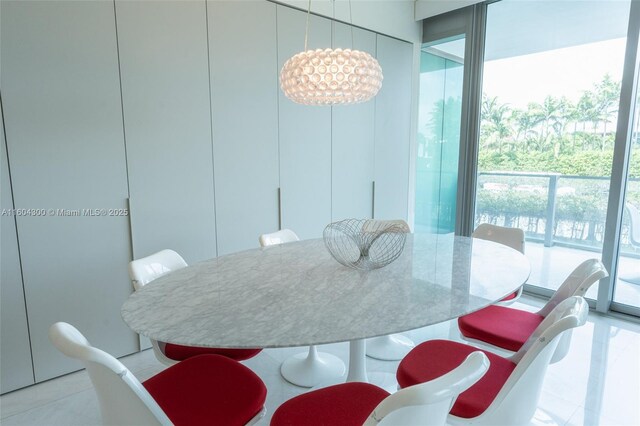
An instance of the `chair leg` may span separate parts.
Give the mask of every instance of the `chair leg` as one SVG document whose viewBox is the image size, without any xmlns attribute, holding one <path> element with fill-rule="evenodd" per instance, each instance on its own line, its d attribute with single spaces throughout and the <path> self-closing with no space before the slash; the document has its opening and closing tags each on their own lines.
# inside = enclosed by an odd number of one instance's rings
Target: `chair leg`
<svg viewBox="0 0 640 426">
<path fill-rule="evenodd" d="M 499 306 L 509 306 L 511 305 L 519 299 L 523 292 L 523 286 L 522 286 L 517 290 L 516 295 L 513 299 L 504 300 L 494 303 L 494 305 Z"/>
<path fill-rule="evenodd" d="M 375 359 L 390 361 L 395 361 L 403 359 L 414 346 L 415 348 L 415 344 L 412 340 L 405 336 L 400 334 L 395 334 L 368 339 L 366 345 L 366 355 Z"/>
<path fill-rule="evenodd" d="M 326 381 L 338 378 L 344 375 L 345 371 L 345 364 L 341 359 L 333 355 L 322 352 L 318 352 L 316 346 L 310 346 L 308 352 L 297 354 L 285 360 L 281 366 L 281 375 L 289 382 L 295 385 L 303 387 L 312 387 Z"/>
<path fill-rule="evenodd" d="M 178 362 L 167 357 L 164 353 L 164 349 L 165 343 L 156 341 L 154 340 L 150 340 L 152 345 L 153 352 L 157 360 L 166 366 L 172 366 Z"/>
<path fill-rule="evenodd" d="M 266 409 L 264 406 L 261 411 L 248 422 L 245 426 L 249 426 L 257 424 L 259 421 L 263 419 L 266 414 Z"/>
</svg>

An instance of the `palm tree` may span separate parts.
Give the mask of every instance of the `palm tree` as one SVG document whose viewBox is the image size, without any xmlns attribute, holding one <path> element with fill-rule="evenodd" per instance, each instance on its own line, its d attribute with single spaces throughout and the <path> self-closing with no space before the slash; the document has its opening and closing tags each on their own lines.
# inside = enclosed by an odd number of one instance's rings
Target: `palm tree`
<svg viewBox="0 0 640 426">
<path fill-rule="evenodd" d="M 576 143 L 576 139 L 578 132 L 578 125 L 581 121 L 581 115 L 577 104 L 574 104 L 568 101 L 567 102 L 565 112 L 565 119 L 567 120 L 567 124 L 572 123 L 573 127 L 571 141 L 571 152 L 575 152 Z"/>
<path fill-rule="evenodd" d="M 592 129 L 594 136 L 601 116 L 600 115 L 596 103 L 596 95 L 591 91 L 586 89 L 582 94 L 576 106 L 576 114 L 578 115 L 578 119 L 582 124 L 582 132 L 584 136 L 583 139 L 585 144 L 582 148 L 587 149 L 594 148 L 590 145 L 593 139 L 586 137 L 586 129 L 587 123 L 591 124 Z"/>
<path fill-rule="evenodd" d="M 574 108 L 571 103 L 565 96 L 559 99 L 557 106 L 557 113 L 554 121 L 551 126 L 555 133 L 553 147 L 554 157 L 557 158 L 564 147 L 562 145 L 565 140 L 564 135 L 567 125 L 571 122 L 574 112 L 573 113 Z"/>
<path fill-rule="evenodd" d="M 576 113 L 578 117 L 577 119 L 581 122 L 583 126 L 582 130 L 586 133 L 586 123 L 591 122 L 594 116 L 595 104 L 595 97 L 592 92 L 587 90 L 583 92 L 576 106 Z"/>
<path fill-rule="evenodd" d="M 538 135 L 535 129 L 539 121 L 534 112 L 529 108 L 525 110 L 516 109 L 512 113 L 512 118 L 517 127 L 515 139 L 519 141 L 523 138 L 522 149 L 525 153 L 528 149 L 529 142 L 537 137 Z"/>
<path fill-rule="evenodd" d="M 506 104 L 499 104 L 497 97 L 490 98 L 485 95 L 483 98 L 481 114 L 483 126 L 486 130 L 485 134 L 488 145 L 496 145 L 498 149 L 498 153 L 501 154 L 503 146 L 505 142 L 510 142 L 509 139 L 512 134 L 511 119 L 511 108 Z"/>
<path fill-rule="evenodd" d="M 604 151 L 605 147 L 607 131 L 607 124 L 613 122 L 617 116 L 621 86 L 621 82 L 615 82 L 607 72 L 600 83 L 596 84 L 595 101 L 595 108 L 598 112 L 599 117 L 599 121 L 603 123 L 603 127 L 601 143 L 601 150 Z"/>
<path fill-rule="evenodd" d="M 550 129 L 553 129 L 557 135 L 562 129 L 564 125 L 562 124 L 563 108 L 564 108 L 561 100 L 551 96 L 547 96 L 544 100 L 542 104 L 534 103 L 530 104 L 529 106 L 535 118 L 542 126 L 539 138 L 539 143 L 541 147 L 545 146 L 549 140 L 550 133 Z"/>
</svg>

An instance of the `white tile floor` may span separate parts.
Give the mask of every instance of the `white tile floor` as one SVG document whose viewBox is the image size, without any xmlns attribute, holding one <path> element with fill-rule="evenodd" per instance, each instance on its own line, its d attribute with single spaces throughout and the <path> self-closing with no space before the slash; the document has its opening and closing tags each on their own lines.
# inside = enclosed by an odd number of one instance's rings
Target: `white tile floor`
<svg viewBox="0 0 640 426">
<path fill-rule="evenodd" d="M 545 425 L 640 425 L 640 324 L 590 313 L 588 324 L 574 332 L 571 350 L 565 359 L 549 367 L 537 412 L 531 424 Z M 97 401 L 86 372 L 77 372 L 0 397 L 0 424 L 5 425 L 95 425 L 100 421 Z M 260 424 L 267 425 L 275 408 L 284 401 L 306 390 L 285 382 L 279 374 L 279 366 L 282 360 L 302 349 L 299 348 L 268 349 L 245 363 L 264 380 L 268 389 L 266 406 L 267 414 Z M 151 350 L 122 358 L 123 363 L 142 381 L 164 369 L 162 365 L 156 361 Z M 448 322 L 407 333 L 417 342 L 435 338 L 459 339 L 455 322 Z M 367 359 L 368 370 L 395 373 L 398 362 L 386 362 Z M 347 361 L 348 344 L 322 345 L 322 350 L 330 352 Z M 523 309 L 534 310 L 544 302 L 525 296 L 516 306 Z"/>
</svg>

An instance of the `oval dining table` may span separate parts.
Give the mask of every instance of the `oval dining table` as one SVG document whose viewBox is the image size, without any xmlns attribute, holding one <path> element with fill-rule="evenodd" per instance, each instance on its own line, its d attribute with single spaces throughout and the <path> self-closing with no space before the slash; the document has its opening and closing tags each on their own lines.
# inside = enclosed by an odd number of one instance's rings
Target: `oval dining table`
<svg viewBox="0 0 640 426">
<path fill-rule="evenodd" d="M 165 275 L 132 294 L 121 307 L 122 318 L 136 332 L 155 340 L 182 345 L 224 348 L 275 348 L 314 345 L 350 341 L 347 381 L 368 382 L 365 359 L 365 339 L 415 329 L 453 319 L 485 307 L 512 293 L 529 279 L 530 265 L 525 255 L 506 246 L 488 241 L 444 234 L 408 234 L 402 254 L 392 263 L 382 268 L 368 271 L 351 269 L 336 262 L 326 249 L 322 238 L 248 250 L 203 261 Z"/>
</svg>

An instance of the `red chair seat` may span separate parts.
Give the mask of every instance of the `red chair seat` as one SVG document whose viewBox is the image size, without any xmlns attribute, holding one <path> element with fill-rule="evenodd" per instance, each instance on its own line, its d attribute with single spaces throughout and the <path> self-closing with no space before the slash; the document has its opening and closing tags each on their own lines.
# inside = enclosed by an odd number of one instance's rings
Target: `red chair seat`
<svg viewBox="0 0 640 426">
<path fill-rule="evenodd" d="M 209 424 L 232 425 L 244 425 L 261 411 L 264 405 L 267 391 L 261 379 L 248 368 L 234 360 L 218 355 L 198 355 L 172 366 L 146 381 L 143 385 L 175 425 L 202 425 Z"/>
<path fill-rule="evenodd" d="M 372 384 L 357 382 L 351 382 L 321 389 L 300 395 L 285 402 L 274 412 L 271 422 L 271 426 L 305 426 L 309 425 L 344 426 L 362 425 L 378 404 L 390 394 L 386 391 Z"/>
<path fill-rule="evenodd" d="M 485 342 L 512 351 L 517 351 L 524 344 L 544 318 L 543 316 L 533 313 L 507 307 L 492 305 L 473 313 L 463 316 L 458 319 L 458 326 L 463 336 Z"/>
<path fill-rule="evenodd" d="M 445 340 L 431 340 L 417 346 L 400 362 L 397 373 L 397 380 L 402 388 L 433 380 L 451 371 L 461 364 L 467 356 L 478 349 L 474 347 L 456 342 Z M 483 413 L 493 401 L 516 366 L 516 364 L 507 359 L 486 351 L 482 351 L 489 357 L 490 367 L 486 374 L 475 384 L 459 395 L 450 412 L 452 415 L 463 418 L 473 418 Z"/>
<path fill-rule="evenodd" d="M 236 349 L 214 348 L 194 347 L 178 345 L 167 343 L 164 348 L 164 354 L 169 358 L 176 361 L 182 361 L 197 355 L 210 354 L 220 355 L 229 358 L 239 361 L 245 360 L 251 358 L 259 353 L 262 349 Z"/>
<path fill-rule="evenodd" d="M 513 300 L 517 297 L 518 293 L 517 291 L 509 295 L 502 299 L 500 300 L 502 301 L 506 301 Z"/>
</svg>

